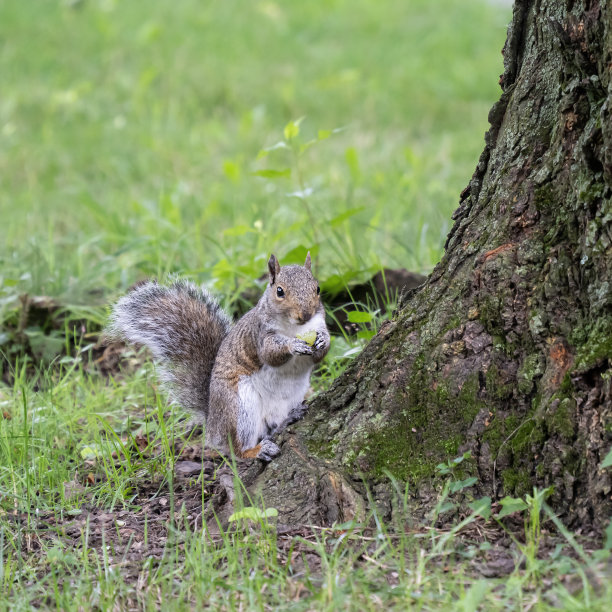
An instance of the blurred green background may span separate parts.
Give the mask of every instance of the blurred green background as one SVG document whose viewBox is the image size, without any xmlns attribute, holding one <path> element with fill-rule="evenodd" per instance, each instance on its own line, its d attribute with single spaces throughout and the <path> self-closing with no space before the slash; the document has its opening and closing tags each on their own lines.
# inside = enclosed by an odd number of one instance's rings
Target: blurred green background
<svg viewBox="0 0 612 612">
<path fill-rule="evenodd" d="M 307 247 L 317 254 L 317 274 L 332 289 L 344 282 L 365 278 L 382 265 L 427 273 L 439 259 L 459 193 L 468 182 L 482 148 L 488 110 L 499 95 L 498 77 L 502 70 L 502 49 L 511 10 L 507 4 L 482 0 L 320 0 L 296 1 L 196 0 L 131 2 L 114 0 L 48 1 L 3 0 L 0 5 L 0 294 L 3 300 L 22 292 L 55 296 L 71 303 L 104 303 L 140 278 L 181 271 L 232 298 L 264 272 L 267 255 L 273 250 L 284 264 L 299 260 Z"/>
</svg>

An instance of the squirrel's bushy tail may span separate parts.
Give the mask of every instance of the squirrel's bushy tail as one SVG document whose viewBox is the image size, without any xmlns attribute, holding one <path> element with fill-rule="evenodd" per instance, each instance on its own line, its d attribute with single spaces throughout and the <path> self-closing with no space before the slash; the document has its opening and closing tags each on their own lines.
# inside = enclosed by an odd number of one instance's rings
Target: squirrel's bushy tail
<svg viewBox="0 0 612 612">
<path fill-rule="evenodd" d="M 207 415 L 210 377 L 217 352 L 231 325 L 230 319 L 213 297 L 192 283 L 182 280 L 177 280 L 166 286 L 151 281 L 136 287 L 117 302 L 113 309 L 106 332 L 109 337 L 127 340 L 131 343 L 146 345 L 160 366 L 162 382 L 167 383 L 172 400 L 187 409 Z"/>
</svg>

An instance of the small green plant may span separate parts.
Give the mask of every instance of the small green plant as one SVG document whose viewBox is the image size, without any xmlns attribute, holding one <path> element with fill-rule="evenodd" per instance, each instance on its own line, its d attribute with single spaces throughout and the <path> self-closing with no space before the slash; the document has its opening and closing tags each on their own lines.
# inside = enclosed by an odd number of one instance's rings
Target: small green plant
<svg viewBox="0 0 612 612">
<path fill-rule="evenodd" d="M 241 509 L 233 513 L 228 519 L 229 522 L 237 522 L 243 520 L 249 520 L 254 522 L 278 516 L 278 510 L 274 508 L 269 508 L 262 510 L 256 507 L 249 506 Z"/>
<path fill-rule="evenodd" d="M 477 484 L 478 478 L 471 476 L 464 478 L 460 478 L 461 466 L 464 461 L 471 459 L 471 452 L 467 451 L 460 456 L 449 460 L 436 466 L 436 471 L 439 475 L 448 477 L 445 481 L 443 489 L 438 502 L 433 512 L 434 520 L 438 518 L 440 515 L 458 508 L 458 503 L 450 497 L 457 494 Z"/>
</svg>

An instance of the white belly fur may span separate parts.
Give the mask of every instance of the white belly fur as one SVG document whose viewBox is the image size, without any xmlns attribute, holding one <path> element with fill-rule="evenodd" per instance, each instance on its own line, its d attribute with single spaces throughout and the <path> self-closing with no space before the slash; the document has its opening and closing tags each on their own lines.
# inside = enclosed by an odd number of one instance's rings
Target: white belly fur
<svg viewBox="0 0 612 612">
<path fill-rule="evenodd" d="M 295 355 L 288 362 L 277 368 L 266 364 L 254 374 L 240 378 L 238 386 L 238 393 L 240 405 L 239 418 L 244 426 L 238 428 L 248 438 L 239 440 L 245 450 L 254 447 L 267 432 L 268 428 L 278 425 L 286 419 L 290 410 L 302 402 L 309 387 L 311 373 L 314 365 L 311 356 Z M 281 333 L 293 338 L 298 333 L 319 329 L 325 324 L 322 316 L 318 315 L 305 324 L 291 327 L 294 329 L 283 329 Z"/>
</svg>

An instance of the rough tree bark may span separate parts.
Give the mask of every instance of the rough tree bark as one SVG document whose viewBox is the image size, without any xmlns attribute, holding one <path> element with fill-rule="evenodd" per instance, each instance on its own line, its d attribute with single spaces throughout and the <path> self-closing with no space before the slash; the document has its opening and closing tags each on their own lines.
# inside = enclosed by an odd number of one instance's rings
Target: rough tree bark
<svg viewBox="0 0 612 612">
<path fill-rule="evenodd" d="M 490 112 L 486 144 L 473 177 L 462 194 L 444 256 L 422 287 L 403 297 L 397 312 L 328 392 L 314 399 L 307 418 L 284 436 L 282 456 L 253 478 L 250 490 L 281 511 L 281 521 L 326 524 L 363 514 L 370 498 L 386 516 L 393 512 L 387 471 L 412 485 L 416 498 L 426 505 L 436 464 L 470 448 L 481 493 L 496 496 L 530 493 L 533 486 L 553 487 L 552 503 L 570 525 L 602 528 L 612 515 L 612 474 L 598 468 L 612 442 L 611 358 L 612 348 L 611 268 L 612 222 L 612 7 L 609 0 L 517 0 L 504 51 L 503 93 Z"/>
</svg>

